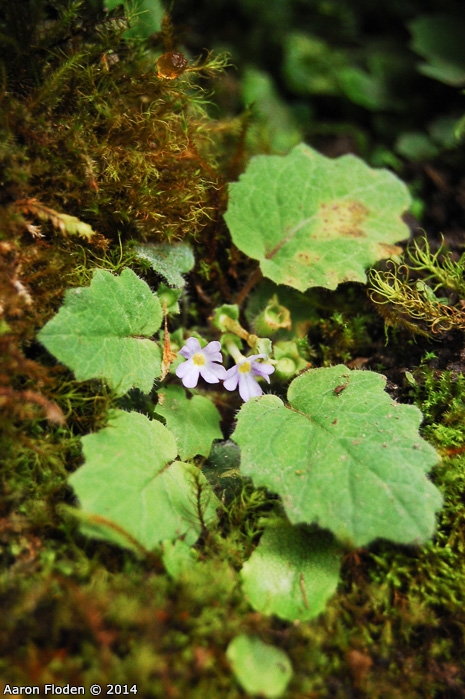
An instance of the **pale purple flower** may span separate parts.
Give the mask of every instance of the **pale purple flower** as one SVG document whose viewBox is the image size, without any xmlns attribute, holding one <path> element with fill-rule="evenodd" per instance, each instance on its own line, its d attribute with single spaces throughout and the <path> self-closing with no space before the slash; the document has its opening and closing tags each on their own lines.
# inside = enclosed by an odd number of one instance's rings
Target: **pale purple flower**
<svg viewBox="0 0 465 699">
<path fill-rule="evenodd" d="M 262 395 L 263 391 L 257 382 L 257 377 L 262 377 L 270 384 L 269 375 L 275 371 L 274 367 L 269 364 L 265 364 L 254 361 L 260 358 L 266 358 L 266 354 L 258 354 L 242 359 L 233 367 L 228 370 L 225 377 L 223 386 L 228 390 L 233 392 L 239 384 L 239 394 L 246 403 L 250 398 Z"/>
<path fill-rule="evenodd" d="M 199 342 L 196 338 L 192 337 L 186 341 L 186 343 L 179 352 L 187 361 L 179 365 L 176 370 L 176 374 L 182 381 L 183 385 L 187 388 L 194 388 L 197 384 L 199 379 L 199 375 L 208 383 L 212 384 L 224 379 L 226 375 L 226 371 L 224 367 L 216 362 L 222 362 L 222 356 L 220 350 L 221 346 L 219 341 L 213 341 L 209 343 L 202 349 Z"/>
</svg>

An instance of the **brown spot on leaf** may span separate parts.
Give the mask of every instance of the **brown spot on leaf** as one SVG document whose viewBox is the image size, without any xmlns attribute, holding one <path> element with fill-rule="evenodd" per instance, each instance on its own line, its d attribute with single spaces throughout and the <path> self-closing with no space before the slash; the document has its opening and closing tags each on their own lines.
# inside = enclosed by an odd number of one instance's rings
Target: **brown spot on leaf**
<svg viewBox="0 0 465 699">
<path fill-rule="evenodd" d="M 333 237 L 339 235 L 357 238 L 363 238 L 367 235 L 363 227 L 365 221 L 369 214 L 369 210 L 362 202 L 355 200 L 341 200 L 328 203 L 322 203 L 318 215 L 320 222 L 319 230 L 326 235 Z"/>
<path fill-rule="evenodd" d="M 383 257 L 381 258 L 386 258 L 396 256 L 402 254 L 403 251 L 401 247 L 395 245 L 391 245 L 384 243 L 378 243 L 377 246 L 378 253 Z"/>
<path fill-rule="evenodd" d="M 301 250 L 302 251 L 297 252 L 293 258 L 301 264 L 306 265 L 315 264 L 320 261 L 321 256 L 316 254 L 309 251 L 305 251 Z"/>
</svg>

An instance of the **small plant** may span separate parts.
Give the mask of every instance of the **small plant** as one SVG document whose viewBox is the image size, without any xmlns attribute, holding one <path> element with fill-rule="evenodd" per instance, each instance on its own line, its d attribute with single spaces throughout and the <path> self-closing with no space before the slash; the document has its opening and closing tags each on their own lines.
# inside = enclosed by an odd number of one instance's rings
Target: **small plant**
<svg viewBox="0 0 465 699">
<path fill-rule="evenodd" d="M 465 329 L 465 313 L 463 309 L 465 298 L 464 274 L 465 270 L 465 254 L 456 260 L 440 246 L 436 253 L 432 252 L 426 238 L 418 239 L 408 248 L 403 263 L 390 262 L 390 268 L 384 271 L 370 270 L 370 298 L 379 306 L 388 323 L 405 325 L 413 331 L 424 334 L 434 334 L 446 332 L 454 329 L 461 330 Z"/>
<path fill-rule="evenodd" d="M 0 10 L 0 455 L 1 462 L 0 589 L 7 613 L 0 634 L 0 676 L 21 686 L 59 682 L 85 685 L 124 682 L 141 696 L 235 696 L 239 692 L 275 697 L 365 694 L 374 698 L 400 693 L 460 691 L 461 611 L 463 572 L 463 360 L 451 341 L 441 352 L 437 336 L 463 313 L 463 260 L 419 241 L 403 258 L 400 243 L 411 235 L 404 214 L 422 193 L 422 181 L 442 181 L 438 149 L 450 133 L 441 121 L 445 91 L 413 90 L 414 54 L 401 61 L 395 44 L 365 44 L 361 24 L 373 30 L 399 16 L 404 38 L 407 14 L 387 3 L 384 14 L 337 0 L 321 3 L 239 1 L 228 15 L 227 32 L 247 15 L 259 17 L 252 45 L 243 41 L 249 69 L 225 72 L 229 57 L 204 51 L 203 29 L 218 27 L 219 0 L 196 9 L 196 43 L 182 17 L 176 31 L 159 0 L 134 0 L 130 7 L 115 0 L 5 0 Z M 384 348 L 382 322 L 369 299 L 387 300 L 365 283 L 384 261 L 430 314 L 417 319 L 399 304 L 377 303 L 388 321 L 416 327 L 435 338 L 436 359 L 419 337 L 398 348 L 402 369 L 393 365 L 394 342 Z M 422 128 L 427 118 L 439 161 L 414 170 L 409 188 L 391 173 L 368 166 L 386 163 L 401 173 L 402 161 L 389 149 L 412 128 Z M 279 81 L 269 72 L 283 57 L 285 65 Z M 293 97 L 293 106 L 280 99 L 278 83 Z M 251 109 L 240 116 L 239 92 Z M 190 3 L 174 3 L 173 14 Z"/>
<path fill-rule="evenodd" d="M 242 571 L 244 591 L 254 608 L 291 620 L 308 620 L 319 614 L 337 587 L 342 551 L 367 545 L 381 537 L 397 543 L 424 543 L 432 536 L 442 497 L 425 474 L 439 461 L 436 452 L 418 434 L 422 415 L 416 407 L 396 404 L 383 389 L 385 378 L 373 372 L 354 371 L 343 365 L 300 371 L 298 334 L 292 334 L 293 314 L 273 297 L 255 326 L 267 329 L 268 337 L 259 337 L 241 325 L 239 306 L 224 305 L 213 311 L 211 326 L 179 327 L 169 336 L 168 315 L 174 324 L 184 290 L 185 255 L 169 254 L 164 247 L 146 246 L 137 253 L 167 279 L 178 280 L 176 299 L 169 314 L 166 296 L 171 290 L 161 282 L 155 292 L 128 267 L 119 276 L 97 269 L 89 288 L 70 289 L 60 310 L 39 333 L 39 340 L 80 379 L 104 379 L 118 396 L 136 387 L 150 396 L 154 421 L 136 412 L 111 411 L 107 427 L 82 439 L 85 463 L 69 478 L 81 505 L 79 517 L 86 532 L 131 548 L 150 550 L 168 541 L 179 541 L 178 552 L 193 545 L 213 523 L 220 504 L 212 488 L 195 463 L 196 456 L 208 457 L 214 441 L 222 439 L 219 407 L 243 399 L 231 439 L 240 447 L 240 473 L 281 499 L 279 507 Z M 403 185 L 390 175 L 372 172 L 353 157 L 329 162 L 303 145 L 286 157 L 254 159 L 240 183 L 231 185 L 231 210 L 226 216 L 238 244 L 245 246 L 245 230 L 264 252 L 258 253 L 264 273 L 302 289 L 318 281 L 332 287 L 355 275 L 347 270 L 348 259 L 357 279 L 371 260 L 398 251 L 391 243 L 403 231 L 400 215 L 408 200 Z M 260 195 L 268 166 L 274 180 L 290 181 L 289 200 L 283 201 L 281 185 Z M 291 378 L 286 402 L 272 394 L 264 395 L 263 381 L 282 392 Z M 376 202 L 359 177 L 381 187 Z M 301 257 L 322 234 L 318 255 Z M 257 226 L 273 238 L 269 241 L 250 234 Z M 292 372 L 283 371 L 285 357 L 294 362 Z M 291 335 L 284 343 L 274 337 L 283 330 Z M 331 189 L 320 186 L 325 177 L 332 180 Z M 385 222 L 390 215 L 392 232 L 387 235 Z M 223 352 L 234 362 L 227 369 Z M 327 242 L 329 221 L 334 235 Z M 391 187 L 394 204 L 389 215 Z M 234 425 L 223 426 L 228 434 Z"/>
</svg>

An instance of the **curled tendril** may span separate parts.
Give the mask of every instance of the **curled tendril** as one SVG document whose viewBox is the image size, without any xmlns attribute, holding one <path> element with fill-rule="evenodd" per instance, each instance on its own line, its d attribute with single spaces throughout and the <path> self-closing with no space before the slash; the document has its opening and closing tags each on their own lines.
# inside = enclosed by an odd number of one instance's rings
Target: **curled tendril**
<svg viewBox="0 0 465 699">
<path fill-rule="evenodd" d="M 456 292 L 461 298 L 465 298 L 465 254 L 462 255 L 459 260 L 454 260 L 449 252 L 446 251 L 443 237 L 441 244 L 435 253 L 432 252 L 430 246 L 425 236 L 417 240 L 413 241 L 413 246 L 408 250 L 409 268 L 414 271 L 421 273 L 424 280 L 430 282 L 434 293 L 442 287 Z"/>
<path fill-rule="evenodd" d="M 391 262 L 391 269 L 384 271 L 371 270 L 369 274 L 369 281 L 371 285 L 369 296 L 376 305 L 391 305 L 402 314 L 407 314 L 412 320 L 426 322 L 431 332 L 435 334 L 453 329 L 465 330 L 465 311 L 459 308 L 441 303 L 434 295 L 434 291 L 423 282 L 409 279 L 409 269 L 405 264 L 399 265 Z M 408 323 L 409 327 L 413 328 L 412 324 Z M 403 320 L 399 318 L 399 324 Z"/>
</svg>

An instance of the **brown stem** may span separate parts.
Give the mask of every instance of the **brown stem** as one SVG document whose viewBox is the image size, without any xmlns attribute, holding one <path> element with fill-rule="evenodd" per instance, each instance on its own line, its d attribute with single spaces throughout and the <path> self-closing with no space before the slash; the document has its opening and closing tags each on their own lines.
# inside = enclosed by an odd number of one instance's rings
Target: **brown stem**
<svg viewBox="0 0 465 699">
<path fill-rule="evenodd" d="M 243 288 L 240 290 L 235 299 L 235 303 L 240 307 L 246 298 L 249 293 L 254 287 L 263 277 L 260 267 L 257 267 L 252 273 Z"/>
</svg>

